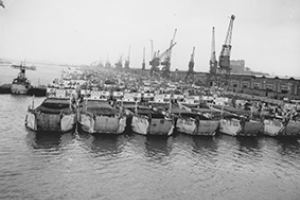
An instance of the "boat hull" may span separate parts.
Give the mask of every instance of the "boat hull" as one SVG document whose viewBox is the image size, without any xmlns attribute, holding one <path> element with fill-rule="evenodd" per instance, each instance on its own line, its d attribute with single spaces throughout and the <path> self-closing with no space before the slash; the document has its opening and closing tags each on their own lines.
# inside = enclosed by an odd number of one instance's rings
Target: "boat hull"
<svg viewBox="0 0 300 200">
<path fill-rule="evenodd" d="M 149 125 L 149 121 L 146 117 L 138 116 L 133 116 L 132 119 L 131 123 L 131 127 L 132 131 L 138 134 L 145 135 L 149 134 L 148 133 Z"/>
<path fill-rule="evenodd" d="M 27 93 L 29 89 L 26 85 L 18 84 L 12 84 L 11 87 L 11 93 L 14 94 L 18 94 L 23 95 L 27 94 Z"/>
<path fill-rule="evenodd" d="M 26 114 L 25 126 L 29 129 L 33 131 L 46 132 L 69 132 L 74 130 L 75 128 L 75 114 L 56 114 L 42 113 L 38 113 L 28 112 L 27 116 Z"/>
<path fill-rule="evenodd" d="M 173 121 L 172 119 L 162 118 L 152 118 L 149 125 L 148 132 L 147 134 L 152 135 L 163 135 L 168 136 L 172 135 L 174 128 Z"/>
<path fill-rule="evenodd" d="M 234 120 L 236 119 L 231 120 L 225 119 L 221 119 L 220 122 L 220 126 L 219 130 L 221 133 L 233 136 L 237 136 L 240 131 L 241 133 L 242 127 L 239 120 Z"/>
<path fill-rule="evenodd" d="M 196 135 L 211 136 L 215 135 L 217 130 L 219 126 L 219 121 L 217 120 L 199 120 L 198 124 L 197 121 L 194 119 L 188 119 L 180 118 L 178 119 L 177 120 L 176 127 L 178 132 L 179 132 L 190 135 Z"/>
<path fill-rule="evenodd" d="M 121 118 L 116 116 L 112 117 L 108 116 L 97 116 L 93 117 L 87 114 L 80 114 L 80 118 L 78 122 L 80 129 L 84 132 L 95 134 L 121 134 L 124 132 L 126 125 L 126 117 L 121 117 Z"/>
<path fill-rule="evenodd" d="M 284 132 L 285 127 L 283 125 L 281 121 L 276 119 L 271 120 L 267 119 L 268 120 L 264 120 L 264 134 L 270 136 L 275 136 L 282 135 Z"/>
<path fill-rule="evenodd" d="M 221 119 L 220 122 L 220 127 L 219 131 L 222 133 L 233 136 L 256 136 L 264 132 L 264 125 L 262 122 L 253 120 L 248 121 L 244 121 L 236 119 Z"/>
<path fill-rule="evenodd" d="M 286 126 L 284 130 L 281 135 L 286 136 L 299 136 L 300 134 L 300 121 L 290 120 L 289 121 Z"/>
</svg>

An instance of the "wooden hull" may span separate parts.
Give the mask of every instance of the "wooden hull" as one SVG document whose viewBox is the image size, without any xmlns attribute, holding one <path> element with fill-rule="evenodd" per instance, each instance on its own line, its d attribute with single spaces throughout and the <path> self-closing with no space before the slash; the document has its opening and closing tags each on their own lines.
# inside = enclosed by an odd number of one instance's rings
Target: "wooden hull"
<svg viewBox="0 0 300 200">
<path fill-rule="evenodd" d="M 84 114 L 80 114 L 80 119 L 79 117 L 78 123 L 80 127 L 81 130 L 88 133 L 97 134 L 95 133 L 102 134 L 121 134 L 124 132 L 126 125 L 126 117 L 122 117 L 120 118 L 116 116 L 111 117 L 107 116 L 101 116 L 91 117 L 90 115 Z"/>
</svg>

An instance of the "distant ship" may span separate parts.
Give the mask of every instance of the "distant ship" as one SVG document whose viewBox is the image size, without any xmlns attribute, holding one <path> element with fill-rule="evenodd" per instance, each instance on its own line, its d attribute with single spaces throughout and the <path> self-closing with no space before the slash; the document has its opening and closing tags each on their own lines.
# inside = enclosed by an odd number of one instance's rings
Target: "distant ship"
<svg viewBox="0 0 300 200">
<path fill-rule="evenodd" d="M 25 73 L 26 70 L 34 70 L 37 68 L 34 66 L 27 66 L 20 64 L 22 65 L 12 65 L 13 69 L 14 68 L 20 69 L 20 71 L 17 78 L 14 79 L 11 85 L 11 93 L 14 94 L 19 94 L 24 95 L 28 93 L 28 92 L 32 87 L 32 86 L 29 80 L 26 78 Z"/>
</svg>

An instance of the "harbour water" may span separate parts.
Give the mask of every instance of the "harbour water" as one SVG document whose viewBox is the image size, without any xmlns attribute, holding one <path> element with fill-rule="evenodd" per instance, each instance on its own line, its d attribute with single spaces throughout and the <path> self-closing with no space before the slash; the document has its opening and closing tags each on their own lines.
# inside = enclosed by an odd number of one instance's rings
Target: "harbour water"
<svg viewBox="0 0 300 200">
<path fill-rule="evenodd" d="M 117 136 L 95 136 L 73 133 L 58 135 L 45 133 L 41 134 L 36 134 L 25 129 L 24 124 L 25 113 L 33 98 L 26 96 L 0 95 L 0 199 L 147 199 L 300 199 L 300 139 L 279 139 L 266 137 L 256 138 L 238 138 L 220 135 L 212 138 L 177 135 L 168 138 L 154 137 L 148 137 L 132 134 Z M 60 73 L 48 73 L 49 69 L 40 69 L 38 77 L 32 77 L 36 80 L 51 80 Z M 0 79 L 2 83 L 8 72 L 0 73 Z M 36 98 L 34 103 L 39 104 L 44 98 Z M 12 69 L 11 73 L 15 76 L 18 72 Z"/>
</svg>

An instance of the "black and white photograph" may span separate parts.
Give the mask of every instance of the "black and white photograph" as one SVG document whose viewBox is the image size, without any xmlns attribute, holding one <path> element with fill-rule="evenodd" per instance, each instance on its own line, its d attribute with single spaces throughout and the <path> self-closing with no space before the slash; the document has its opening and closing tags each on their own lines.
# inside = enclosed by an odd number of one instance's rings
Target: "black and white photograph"
<svg viewBox="0 0 300 200">
<path fill-rule="evenodd" d="M 0 200 L 198 200 L 300 200 L 300 0 L 83 0 L 0 0 Z"/>
</svg>

